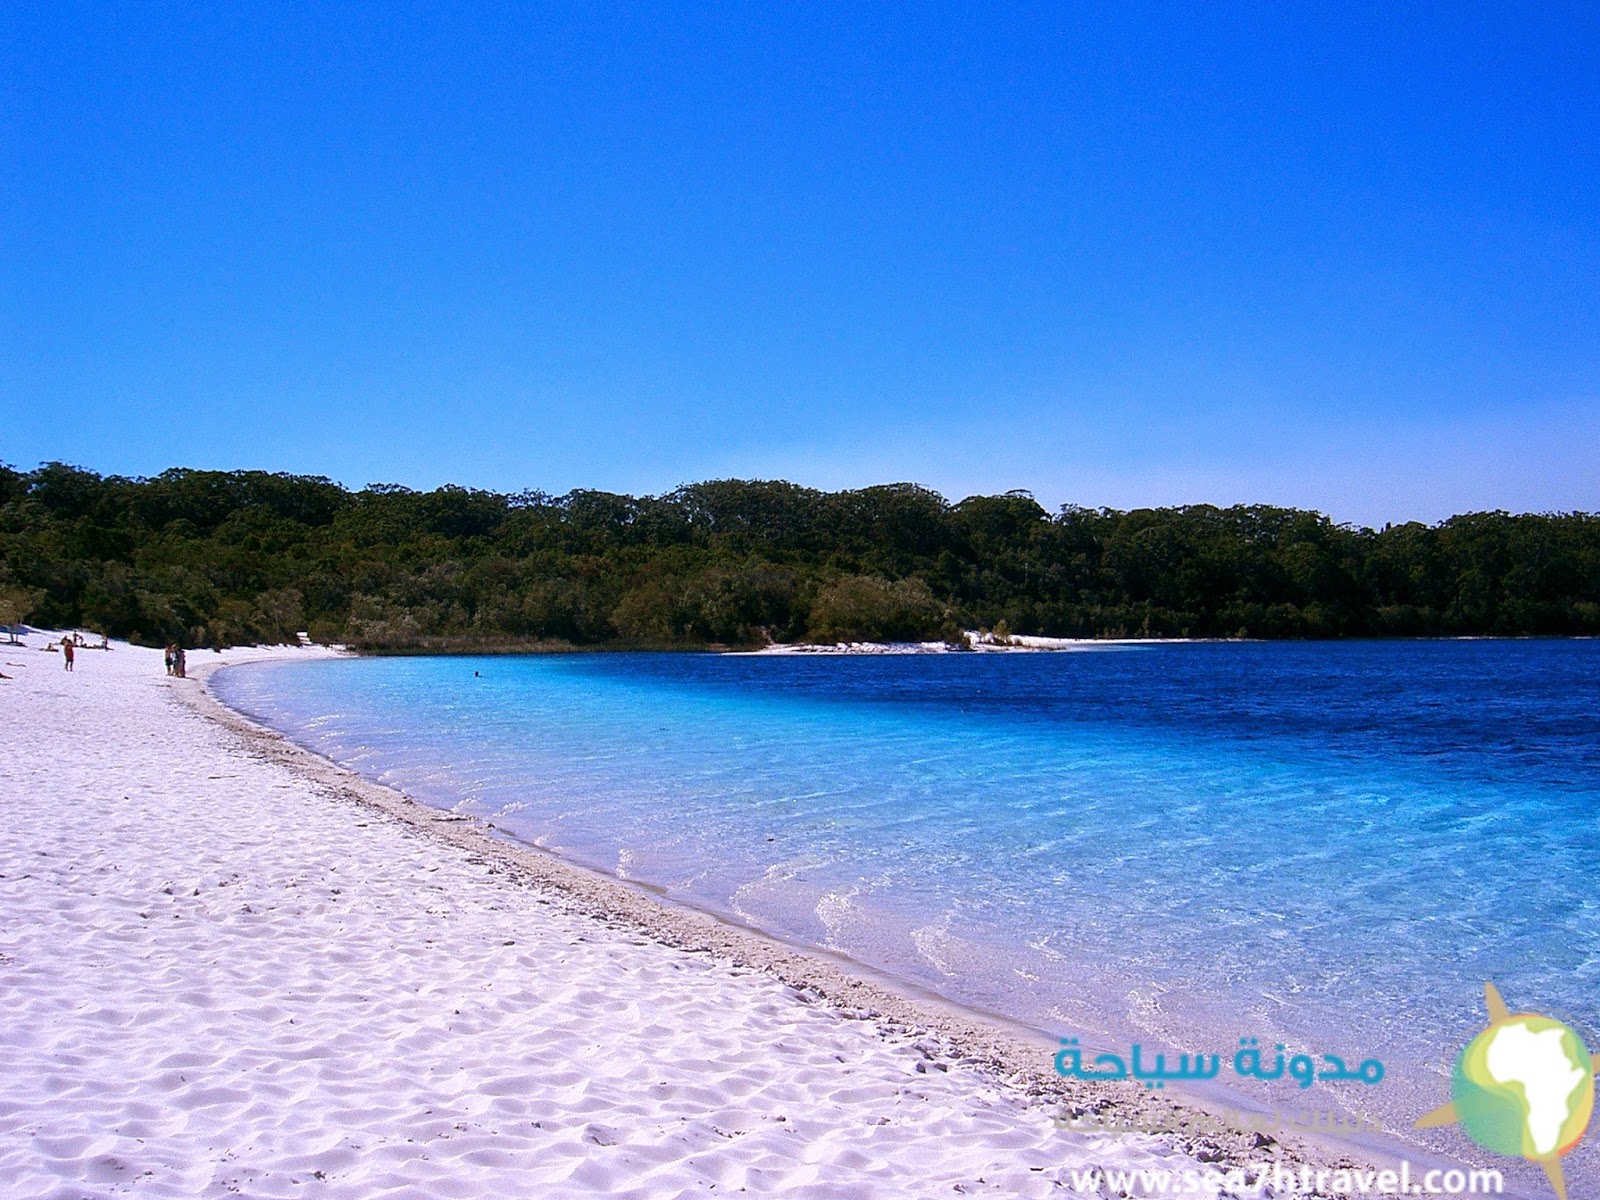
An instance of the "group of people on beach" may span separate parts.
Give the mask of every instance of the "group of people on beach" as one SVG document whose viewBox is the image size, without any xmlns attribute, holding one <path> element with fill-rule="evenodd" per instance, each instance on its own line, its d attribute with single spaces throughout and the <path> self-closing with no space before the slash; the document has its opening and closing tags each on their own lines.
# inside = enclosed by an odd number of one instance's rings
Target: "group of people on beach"
<svg viewBox="0 0 1600 1200">
<path fill-rule="evenodd" d="M 97 646 L 86 641 L 80 633 L 63 634 L 59 642 L 59 648 L 63 656 L 65 670 L 72 672 L 75 668 L 76 650 L 80 648 L 109 649 L 109 636 L 103 636 Z M 186 678 L 186 653 L 183 647 L 174 641 L 166 645 L 164 659 L 166 674 L 173 677 Z M 46 646 L 47 650 L 54 647 Z"/>
<path fill-rule="evenodd" d="M 103 634 L 99 645 L 94 645 L 86 641 L 81 634 L 75 632 L 62 635 L 58 646 L 63 654 L 65 670 L 70 672 L 75 670 L 76 650 L 81 647 L 96 649 L 109 649 L 109 637 Z M 46 645 L 47 650 L 53 647 Z"/>
</svg>

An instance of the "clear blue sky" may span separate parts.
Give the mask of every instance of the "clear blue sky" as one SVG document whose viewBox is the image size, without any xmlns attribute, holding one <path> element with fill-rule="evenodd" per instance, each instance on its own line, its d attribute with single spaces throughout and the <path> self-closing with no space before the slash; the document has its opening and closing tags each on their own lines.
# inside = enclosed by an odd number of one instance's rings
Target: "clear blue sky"
<svg viewBox="0 0 1600 1200">
<path fill-rule="evenodd" d="M 1473 509 L 1600 509 L 1600 17 L 1596 5 L 628 4 L 81 5 L 55 2 L 0 6 L 0 458 L 25 468 L 51 458 L 130 475 L 183 466 L 291 470 L 365 482 L 656 491 L 707 477 L 783 477 L 826 488 L 915 479 L 953 496 L 1025 486 L 1050 505 L 1257 501 L 1311 506 L 1365 524 Z"/>
</svg>

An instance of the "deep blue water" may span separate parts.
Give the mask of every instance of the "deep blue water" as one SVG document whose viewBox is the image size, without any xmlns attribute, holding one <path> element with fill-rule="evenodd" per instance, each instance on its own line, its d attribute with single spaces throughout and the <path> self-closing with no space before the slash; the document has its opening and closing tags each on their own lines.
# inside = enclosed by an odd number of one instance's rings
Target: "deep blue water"
<svg viewBox="0 0 1600 1200">
<path fill-rule="evenodd" d="M 488 816 L 501 830 L 788 937 L 830 947 L 953 997 L 1051 1030 L 1224 1050 L 1243 1034 L 1387 1059 L 1395 1111 L 1433 1097 L 1439 1068 L 1482 1023 L 1481 983 L 1493 979 L 1511 1004 L 1570 1020 L 1595 1044 L 1600 1030 L 1600 641 L 1456 641 L 1448 642 L 1157 645 L 1054 654 L 831 657 L 672 655 L 369 659 L 233 668 L 216 677 L 219 695 L 326 755 L 426 801 Z"/>
</svg>

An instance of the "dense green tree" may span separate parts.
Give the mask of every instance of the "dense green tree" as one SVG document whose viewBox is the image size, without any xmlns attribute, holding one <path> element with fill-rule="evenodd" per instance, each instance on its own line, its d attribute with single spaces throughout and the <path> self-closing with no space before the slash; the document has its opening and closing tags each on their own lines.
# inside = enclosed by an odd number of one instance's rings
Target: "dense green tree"
<svg viewBox="0 0 1600 1200">
<path fill-rule="evenodd" d="M 820 589 L 810 607 L 808 625 L 811 635 L 824 642 L 925 640 L 938 636 L 947 623 L 947 613 L 933 596 L 926 582 L 916 578 L 892 581 L 876 576 L 852 575 L 830 582 Z"/>
<path fill-rule="evenodd" d="M 1376 531 L 1337 525 L 1318 513 L 1262 506 L 1194 506 L 1126 511 L 1068 506 L 1051 515 L 1026 491 L 953 503 L 913 483 L 826 493 L 779 481 L 725 480 L 691 484 L 654 498 L 581 490 L 555 497 L 535 490 L 509 496 L 451 486 L 424 493 L 389 484 L 351 492 L 324 478 L 253 472 L 167 471 L 151 479 L 123 479 L 53 462 L 26 473 L 0 463 L 0 591 L 42 625 L 86 627 L 153 643 L 175 637 L 198 645 L 287 638 L 300 631 L 376 649 L 404 650 L 540 643 L 663 645 L 750 644 L 768 640 L 934 638 L 974 625 L 1031 634 L 1297 637 L 1600 633 L 1600 518 L 1590 514 L 1468 513 L 1433 526 L 1411 523 Z"/>
</svg>

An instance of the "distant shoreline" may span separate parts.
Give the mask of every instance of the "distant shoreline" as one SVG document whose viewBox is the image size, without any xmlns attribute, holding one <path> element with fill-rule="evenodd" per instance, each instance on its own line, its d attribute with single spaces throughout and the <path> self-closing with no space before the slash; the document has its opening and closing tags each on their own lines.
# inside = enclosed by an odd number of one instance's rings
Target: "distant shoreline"
<svg viewBox="0 0 1600 1200">
<path fill-rule="evenodd" d="M 1578 642 L 1596 640 L 1596 635 L 1574 634 L 1566 635 L 1455 635 L 1323 638 L 1212 637 L 1206 638 L 1056 638 L 1031 635 L 1011 635 L 1008 643 L 992 642 L 970 645 L 966 651 L 945 642 L 775 642 L 753 647 L 715 643 L 665 643 L 612 641 L 597 643 L 576 643 L 548 640 L 473 640 L 439 639 L 407 647 L 384 646 L 336 645 L 338 649 L 354 655 L 376 657 L 446 657 L 645 653 L 714 654 L 737 656 L 872 655 L 924 655 L 976 653 L 1058 653 L 1087 652 L 1118 647 L 1233 644 L 1332 645 L 1370 643 L 1513 641 Z"/>
</svg>

